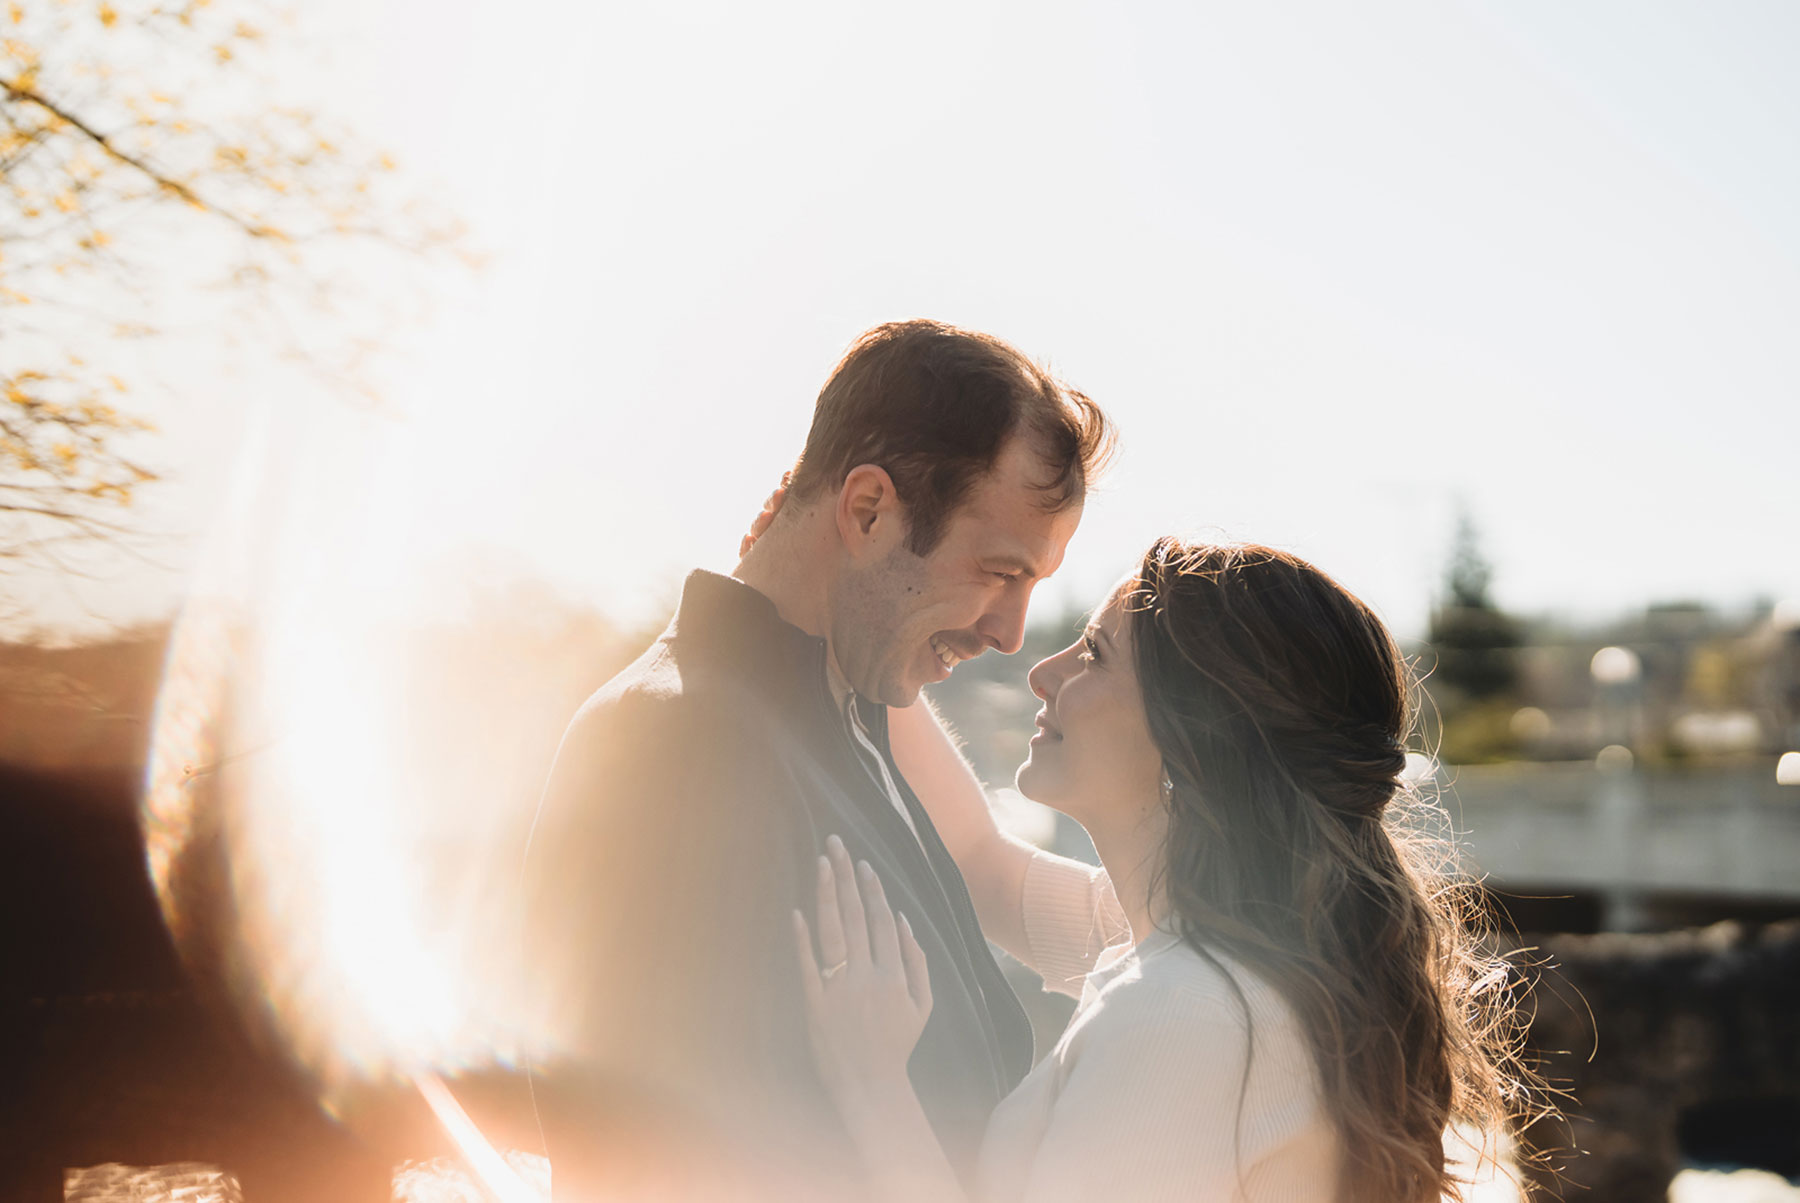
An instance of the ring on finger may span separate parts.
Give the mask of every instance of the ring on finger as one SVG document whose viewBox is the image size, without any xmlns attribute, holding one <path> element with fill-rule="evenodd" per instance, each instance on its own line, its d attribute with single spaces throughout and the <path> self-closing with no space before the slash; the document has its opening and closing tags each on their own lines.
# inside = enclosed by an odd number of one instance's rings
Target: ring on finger
<svg viewBox="0 0 1800 1203">
<path fill-rule="evenodd" d="M 847 967 L 848 961 L 846 959 L 823 970 L 821 974 L 822 980 L 829 980 L 841 972 Z"/>
</svg>

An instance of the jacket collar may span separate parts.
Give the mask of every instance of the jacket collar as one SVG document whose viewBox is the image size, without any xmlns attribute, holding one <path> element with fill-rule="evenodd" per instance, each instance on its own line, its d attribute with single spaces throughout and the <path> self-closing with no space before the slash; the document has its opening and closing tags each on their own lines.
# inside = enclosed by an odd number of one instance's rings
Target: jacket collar
<svg viewBox="0 0 1800 1203">
<path fill-rule="evenodd" d="M 802 696 L 827 694 L 825 674 L 826 642 L 784 621 L 770 598 L 740 580 L 697 569 L 685 579 L 679 606 L 665 636 L 683 656 L 694 656 L 746 674 L 774 692 Z"/>
<path fill-rule="evenodd" d="M 772 599 L 742 581 L 703 570 L 695 570 L 686 578 L 677 612 L 664 636 L 682 657 L 694 656 L 743 675 L 770 694 L 806 708 L 819 707 L 836 723 L 842 720 L 841 704 L 833 695 L 827 675 L 827 643 L 782 619 Z M 887 749 L 886 706 L 857 694 L 857 710 L 877 747 Z"/>
</svg>

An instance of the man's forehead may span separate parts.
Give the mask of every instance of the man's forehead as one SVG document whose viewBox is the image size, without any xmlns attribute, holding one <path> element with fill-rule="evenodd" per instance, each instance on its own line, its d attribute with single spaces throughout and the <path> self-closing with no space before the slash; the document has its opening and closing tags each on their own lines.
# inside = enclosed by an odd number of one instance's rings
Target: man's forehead
<svg viewBox="0 0 1800 1203">
<path fill-rule="evenodd" d="M 1063 551 L 1081 518 L 1083 498 L 1079 492 L 1059 507 L 1056 502 L 1063 499 L 1055 488 L 1046 488 L 1045 463 L 1029 442 L 1016 438 L 1008 442 L 989 471 L 979 478 L 951 519 L 951 533 L 964 550 L 981 558 L 988 567 L 1002 568 L 991 561 L 1009 557 L 1015 570 L 1046 577 L 1060 565 Z"/>
</svg>

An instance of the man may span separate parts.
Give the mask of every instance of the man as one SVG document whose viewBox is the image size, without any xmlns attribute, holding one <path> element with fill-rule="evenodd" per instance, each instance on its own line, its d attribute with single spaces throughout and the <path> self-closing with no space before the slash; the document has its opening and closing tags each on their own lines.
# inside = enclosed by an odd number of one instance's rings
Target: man
<svg viewBox="0 0 1800 1203">
<path fill-rule="evenodd" d="M 848 1149 L 812 1066 L 792 934 L 792 910 L 812 911 L 820 857 L 832 835 L 875 869 L 928 956 L 935 1003 L 909 1072 L 947 1151 L 968 1168 L 990 1111 L 1031 1066 L 1031 1028 L 983 940 L 961 876 L 891 758 L 884 708 L 912 704 L 921 688 L 986 649 L 1019 650 L 1031 590 L 1058 567 L 1112 433 L 1101 411 L 997 338 L 917 320 L 880 326 L 859 338 L 825 383 L 785 504 L 730 577 L 692 573 L 672 624 L 650 649 L 591 698 L 571 723 L 545 793 L 528 858 L 529 926 L 536 983 L 564 1045 L 538 1086 L 559 1197 L 639 1185 L 701 1196 L 754 1183 L 791 1198 L 802 1178 L 829 1193 Z"/>
</svg>

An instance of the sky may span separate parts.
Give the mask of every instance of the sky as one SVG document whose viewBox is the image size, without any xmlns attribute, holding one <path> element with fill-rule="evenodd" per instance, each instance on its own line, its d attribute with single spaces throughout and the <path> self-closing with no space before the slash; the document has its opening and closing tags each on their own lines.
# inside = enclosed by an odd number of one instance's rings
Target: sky
<svg viewBox="0 0 1800 1203">
<path fill-rule="evenodd" d="M 1800 597 L 1800 74 L 1800 10 L 1784 3 L 1427 2 L 1232 4 L 597 5 L 528 0 L 466 13 L 421 0 L 333 1 L 304 8 L 298 26 L 320 65 L 293 86 L 393 148 L 404 169 L 466 214 L 486 267 L 444 291 L 387 365 L 387 411 L 297 401 L 269 369 L 228 369 L 202 345 L 184 362 L 180 404 L 159 415 L 171 482 L 142 512 L 171 538 L 155 559 L 77 589 L 93 614 L 141 617 L 176 605 L 215 523 L 275 487 L 333 495 L 338 515 L 288 539 L 379 529 L 393 562 L 381 582 L 429 608 L 448 574 L 541 576 L 572 598 L 639 621 L 665 608 L 689 567 L 729 570 L 740 532 L 801 445 L 819 384 L 856 333 L 883 320 L 926 315 L 1002 335 L 1103 404 L 1121 428 L 1122 452 L 1035 613 L 1091 603 L 1157 533 L 1177 531 L 1274 543 L 1309 557 L 1367 599 L 1403 634 L 1422 633 L 1460 509 L 1479 525 L 1500 603 L 1523 612 L 1601 619 L 1658 600 Z"/>
</svg>

